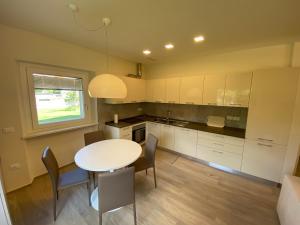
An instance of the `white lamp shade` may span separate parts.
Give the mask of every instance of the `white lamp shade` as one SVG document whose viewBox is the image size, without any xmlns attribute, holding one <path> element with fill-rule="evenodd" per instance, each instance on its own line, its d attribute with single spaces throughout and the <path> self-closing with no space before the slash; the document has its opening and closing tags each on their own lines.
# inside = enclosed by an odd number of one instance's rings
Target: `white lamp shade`
<svg viewBox="0 0 300 225">
<path fill-rule="evenodd" d="M 108 74 L 102 74 L 94 77 L 90 82 L 88 86 L 89 95 L 92 97 L 99 98 L 119 98 L 121 99 L 126 97 L 127 95 L 127 89 L 126 85 L 121 79 L 114 75 Z"/>
</svg>

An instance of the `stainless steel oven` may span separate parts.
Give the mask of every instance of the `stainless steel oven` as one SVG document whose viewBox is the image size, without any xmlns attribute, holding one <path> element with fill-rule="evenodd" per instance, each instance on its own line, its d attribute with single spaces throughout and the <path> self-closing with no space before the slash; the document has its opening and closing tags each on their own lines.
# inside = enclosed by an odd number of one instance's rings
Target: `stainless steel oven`
<svg viewBox="0 0 300 225">
<path fill-rule="evenodd" d="M 132 127 L 132 140 L 138 143 L 143 143 L 145 141 L 146 131 L 146 127 L 145 123 L 141 123 L 143 124 L 136 125 Z"/>
</svg>

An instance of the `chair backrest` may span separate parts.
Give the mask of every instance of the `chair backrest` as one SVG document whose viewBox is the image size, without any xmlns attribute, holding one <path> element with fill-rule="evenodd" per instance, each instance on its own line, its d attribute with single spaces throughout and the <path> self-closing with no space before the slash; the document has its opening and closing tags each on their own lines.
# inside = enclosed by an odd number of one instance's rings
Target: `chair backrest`
<svg viewBox="0 0 300 225">
<path fill-rule="evenodd" d="M 84 136 L 85 146 L 86 146 L 93 143 L 104 140 L 105 139 L 104 136 L 103 132 L 99 130 L 91 132 L 88 133 L 85 133 Z"/>
<path fill-rule="evenodd" d="M 147 140 L 145 146 L 145 157 L 147 160 L 149 162 L 154 164 L 155 160 L 155 155 L 158 142 L 158 138 L 153 135 L 150 132 L 147 137 Z"/>
<path fill-rule="evenodd" d="M 99 213 L 104 213 L 111 210 L 131 204 L 135 203 L 135 173 L 134 167 L 125 168 L 117 171 L 116 172 L 100 174 L 98 176 L 98 187 L 99 198 L 98 196 L 99 202 Z"/>
<path fill-rule="evenodd" d="M 46 147 L 43 152 L 42 156 L 42 160 L 46 168 L 51 179 L 52 185 L 55 192 L 57 190 L 59 175 L 59 169 L 57 161 L 53 153 L 50 148 L 51 147 Z"/>
</svg>

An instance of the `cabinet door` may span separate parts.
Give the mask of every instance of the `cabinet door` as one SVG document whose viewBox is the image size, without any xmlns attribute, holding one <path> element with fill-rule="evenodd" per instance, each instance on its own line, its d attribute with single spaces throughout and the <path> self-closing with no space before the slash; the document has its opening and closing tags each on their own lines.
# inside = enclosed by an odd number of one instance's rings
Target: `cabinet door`
<svg viewBox="0 0 300 225">
<path fill-rule="evenodd" d="M 161 138 L 161 125 L 157 123 L 147 122 L 146 125 L 146 133 L 147 135 L 145 136 L 148 136 L 149 132 L 150 133 L 156 137 L 158 138 L 158 144 L 160 144 Z"/>
<path fill-rule="evenodd" d="M 160 146 L 164 148 L 166 148 L 172 150 L 174 149 L 174 128 L 173 126 L 165 125 L 161 125 L 161 139 Z"/>
<path fill-rule="evenodd" d="M 183 77 L 181 78 L 180 93 L 180 103 L 183 104 L 194 104 L 201 105 L 203 102 L 203 88 L 204 76 L 192 76 L 190 77 Z"/>
<path fill-rule="evenodd" d="M 127 85 L 128 92 L 127 101 L 130 102 L 143 102 L 145 101 L 146 87 L 145 80 L 134 78 L 127 78 L 128 82 L 127 80 L 128 87 Z"/>
<path fill-rule="evenodd" d="M 285 147 L 279 145 L 267 143 L 256 141 L 246 140 L 244 150 L 242 165 L 242 172 L 243 172 L 262 178 L 276 182 L 280 182 L 281 178 L 282 169 L 286 151 Z"/>
<path fill-rule="evenodd" d="M 153 101 L 156 102 L 161 103 L 166 102 L 166 80 L 164 79 L 156 79 L 151 81 L 154 83 L 152 84 L 153 92 Z"/>
<path fill-rule="evenodd" d="M 146 80 L 146 101 L 149 102 L 154 102 L 153 95 L 154 84 L 154 80 Z"/>
<path fill-rule="evenodd" d="M 189 156 L 196 157 L 197 139 L 197 131 L 192 130 L 183 128 L 175 128 L 175 145 L 174 149 L 178 152 Z"/>
<path fill-rule="evenodd" d="M 224 98 L 225 84 L 226 76 L 224 75 L 206 75 L 204 81 L 203 101 L 203 104 L 208 105 L 223 105 L 224 103 Z"/>
<path fill-rule="evenodd" d="M 257 140 L 264 140 L 268 142 L 284 145 L 287 145 L 289 136 L 296 93 L 298 76 L 297 71 L 290 69 L 278 69 L 272 70 L 258 71 L 253 74 L 251 95 L 249 105 L 246 135 L 246 139 Z"/>
<path fill-rule="evenodd" d="M 228 106 L 239 107 L 248 107 L 249 103 L 250 89 L 251 87 L 252 73 L 248 73 L 244 74 L 233 74 L 227 75 L 226 80 L 226 84 L 224 101 L 224 105 Z"/>
<path fill-rule="evenodd" d="M 179 103 L 179 99 L 180 85 L 180 78 L 168 78 L 170 79 L 166 79 L 166 102 L 169 103 Z"/>
</svg>

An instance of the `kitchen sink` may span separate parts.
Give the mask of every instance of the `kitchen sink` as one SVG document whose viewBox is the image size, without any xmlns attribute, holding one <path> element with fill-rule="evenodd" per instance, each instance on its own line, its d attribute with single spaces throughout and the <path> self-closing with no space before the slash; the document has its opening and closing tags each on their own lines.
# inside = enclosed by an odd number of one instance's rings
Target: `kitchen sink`
<svg viewBox="0 0 300 225">
<path fill-rule="evenodd" d="M 186 121 L 180 121 L 172 119 L 161 118 L 157 118 L 153 121 L 156 122 L 157 122 L 161 123 L 175 126 L 184 127 L 190 123 Z"/>
</svg>

